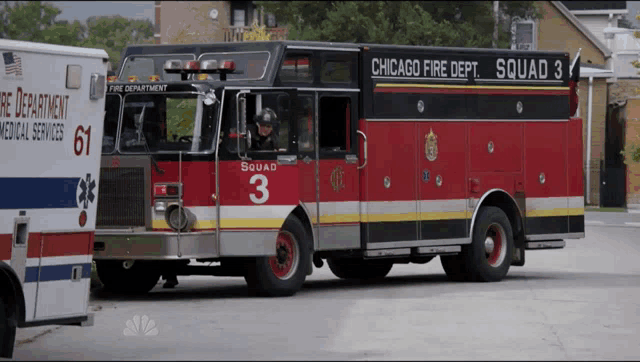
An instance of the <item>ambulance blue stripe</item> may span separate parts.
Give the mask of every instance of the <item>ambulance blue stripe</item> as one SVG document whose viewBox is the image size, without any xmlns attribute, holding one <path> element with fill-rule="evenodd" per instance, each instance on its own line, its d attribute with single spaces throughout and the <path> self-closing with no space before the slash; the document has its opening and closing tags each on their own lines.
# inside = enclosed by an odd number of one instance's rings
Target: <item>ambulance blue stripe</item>
<svg viewBox="0 0 640 362">
<path fill-rule="evenodd" d="M 83 264 L 50 265 L 39 267 L 30 267 L 26 268 L 25 283 L 32 283 L 38 281 L 38 272 L 40 268 L 40 282 L 56 281 L 61 280 L 71 280 L 72 274 L 72 267 L 79 265 L 82 265 L 82 279 L 90 278 L 91 272 L 91 263 L 85 263 Z"/>
<path fill-rule="evenodd" d="M 2 195 L 0 195 L 0 209 L 32 209 L 55 208 L 77 208 L 77 188 L 81 178 L 0 178 L 0 190 L 2 190 Z"/>
</svg>

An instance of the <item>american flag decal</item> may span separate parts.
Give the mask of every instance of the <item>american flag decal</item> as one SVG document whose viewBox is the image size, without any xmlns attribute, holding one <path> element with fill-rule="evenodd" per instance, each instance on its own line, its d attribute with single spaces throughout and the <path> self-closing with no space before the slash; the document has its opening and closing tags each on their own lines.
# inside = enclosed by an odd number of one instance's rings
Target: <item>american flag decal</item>
<svg viewBox="0 0 640 362">
<path fill-rule="evenodd" d="M 5 67 L 5 72 L 7 75 L 14 74 L 18 76 L 22 76 L 21 58 L 11 52 L 4 52 L 3 55 Z"/>
</svg>

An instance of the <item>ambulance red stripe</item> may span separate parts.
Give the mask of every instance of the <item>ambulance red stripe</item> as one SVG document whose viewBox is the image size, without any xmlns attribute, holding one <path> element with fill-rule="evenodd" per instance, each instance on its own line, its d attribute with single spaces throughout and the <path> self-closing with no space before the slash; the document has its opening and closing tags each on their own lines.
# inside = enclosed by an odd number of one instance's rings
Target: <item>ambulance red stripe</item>
<svg viewBox="0 0 640 362">
<path fill-rule="evenodd" d="M 94 236 L 93 232 L 65 232 L 61 233 L 30 233 L 28 243 L 27 258 L 51 257 L 81 255 L 85 255 L 92 254 Z M 0 260 L 10 260 L 11 256 L 12 234 L 0 234 Z"/>
</svg>

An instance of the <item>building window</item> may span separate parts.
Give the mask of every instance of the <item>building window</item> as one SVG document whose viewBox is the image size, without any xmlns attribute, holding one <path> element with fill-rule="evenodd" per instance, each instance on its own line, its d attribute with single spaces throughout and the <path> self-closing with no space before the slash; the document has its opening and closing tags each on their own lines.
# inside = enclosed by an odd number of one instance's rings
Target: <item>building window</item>
<svg viewBox="0 0 640 362">
<path fill-rule="evenodd" d="M 518 50 L 537 50 L 537 41 L 536 43 L 537 27 L 535 21 L 531 20 L 518 19 L 514 19 L 511 30 L 512 36 L 511 49 Z"/>
<path fill-rule="evenodd" d="M 233 9 L 233 26 L 242 26 L 242 27 L 246 26 L 245 17 L 245 13 L 247 12 L 243 9 L 239 9 L 235 8 L 237 9 Z"/>
<path fill-rule="evenodd" d="M 271 28 L 276 27 L 277 27 L 277 25 L 276 18 L 274 14 L 267 14 L 266 25 Z"/>
</svg>

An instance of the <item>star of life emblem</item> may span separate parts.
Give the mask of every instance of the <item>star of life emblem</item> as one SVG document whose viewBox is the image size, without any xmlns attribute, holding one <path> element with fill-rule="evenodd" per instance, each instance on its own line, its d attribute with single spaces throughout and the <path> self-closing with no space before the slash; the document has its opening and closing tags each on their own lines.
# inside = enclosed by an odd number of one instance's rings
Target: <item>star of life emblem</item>
<svg viewBox="0 0 640 362">
<path fill-rule="evenodd" d="M 437 159 L 438 153 L 437 136 L 433 133 L 432 129 L 430 129 L 430 133 L 426 135 L 425 136 L 425 157 L 430 161 L 434 161 Z"/>
<path fill-rule="evenodd" d="M 86 179 L 81 179 L 78 185 L 78 205 L 82 205 L 84 209 L 88 209 L 89 203 L 92 203 L 95 199 L 95 195 L 92 190 L 96 187 L 96 181 L 91 179 L 91 175 L 87 172 Z"/>
</svg>

